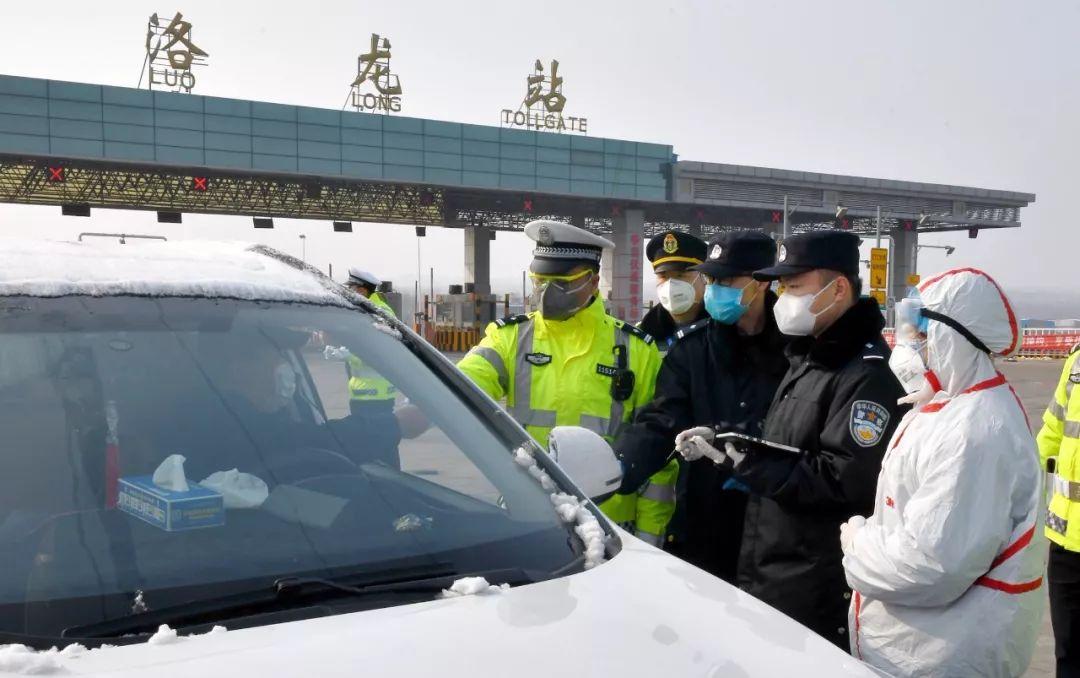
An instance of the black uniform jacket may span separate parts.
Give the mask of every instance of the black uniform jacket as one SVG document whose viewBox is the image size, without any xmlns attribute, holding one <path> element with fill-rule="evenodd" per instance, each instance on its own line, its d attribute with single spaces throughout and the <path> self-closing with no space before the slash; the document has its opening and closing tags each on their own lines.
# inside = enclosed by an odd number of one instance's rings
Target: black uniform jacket
<svg viewBox="0 0 1080 678">
<path fill-rule="evenodd" d="M 800 448 L 801 454 L 754 452 L 735 468 L 739 478 L 753 490 L 747 508 L 737 578 L 738 586 L 847 649 L 847 616 L 850 594 L 845 581 L 839 537 L 839 526 L 854 514 L 869 516 L 873 511 L 877 478 L 885 448 L 904 411 L 896 402 L 904 393 L 888 366 L 889 348 L 882 338 L 883 316 L 874 300 L 861 299 L 818 338 L 804 337 L 795 340 L 786 348 L 790 366 L 775 395 L 764 426 L 764 439 Z"/>
<path fill-rule="evenodd" d="M 656 304 L 649 310 L 638 324 L 639 329 L 652 336 L 661 352 L 667 351 L 673 345 L 677 339 L 676 335 L 680 328 L 671 315 L 662 305 Z M 702 305 L 693 324 L 709 319 Z"/>
<path fill-rule="evenodd" d="M 756 336 L 741 336 L 734 326 L 703 319 L 685 328 L 665 356 L 657 378 L 654 400 L 637 414 L 632 425 L 625 428 L 613 446 L 625 465 L 624 491 L 632 491 L 666 463 L 674 448 L 674 438 L 678 433 L 694 426 L 728 424 L 760 437 L 762 425 L 776 389 L 789 365 L 783 351 L 788 339 L 779 334 L 771 311 L 777 297 L 768 291 L 766 299 L 765 329 Z M 682 462 L 675 515 L 669 524 L 667 550 L 732 583 L 738 558 L 746 498 L 745 491 L 723 487 L 732 475 L 705 458 L 690 463 Z"/>
</svg>

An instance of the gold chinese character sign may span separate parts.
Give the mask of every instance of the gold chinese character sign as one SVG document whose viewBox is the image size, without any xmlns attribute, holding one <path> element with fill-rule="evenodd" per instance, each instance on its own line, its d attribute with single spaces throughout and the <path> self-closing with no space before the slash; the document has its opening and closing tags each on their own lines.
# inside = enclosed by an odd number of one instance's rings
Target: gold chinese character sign
<svg viewBox="0 0 1080 678">
<path fill-rule="evenodd" d="M 150 89 L 157 85 L 176 91 L 191 92 L 196 80 L 191 67 L 205 65 L 209 54 L 194 43 L 192 37 L 192 24 L 184 19 L 182 13 L 177 12 L 170 22 L 164 23 L 156 13 L 149 18 L 145 43 L 146 53 L 146 63 Z"/>
<path fill-rule="evenodd" d="M 518 110 L 504 109 L 502 113 L 502 123 L 512 127 L 562 132 L 567 131 L 587 133 L 587 119 L 582 117 L 564 116 L 563 112 L 566 104 L 566 98 L 562 91 L 563 79 L 559 74 L 559 61 L 552 60 L 546 73 L 543 63 L 538 58 L 534 65 L 534 72 L 526 78 L 526 94 Z"/>
<path fill-rule="evenodd" d="M 354 108 L 359 111 L 399 112 L 401 108 L 401 99 L 402 89 L 400 80 L 396 74 L 392 74 L 390 69 L 391 47 L 389 39 L 372 33 L 369 51 L 359 56 L 357 75 L 350 88 L 350 100 Z M 365 85 L 369 86 L 371 90 L 364 92 Z"/>
</svg>

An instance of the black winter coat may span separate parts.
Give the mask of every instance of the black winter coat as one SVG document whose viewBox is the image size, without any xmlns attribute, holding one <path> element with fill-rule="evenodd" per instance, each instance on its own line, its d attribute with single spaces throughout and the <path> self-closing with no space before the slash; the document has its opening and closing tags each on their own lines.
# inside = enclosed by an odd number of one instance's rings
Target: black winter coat
<svg viewBox="0 0 1080 678">
<path fill-rule="evenodd" d="M 676 341 L 676 335 L 680 328 L 671 315 L 662 305 L 656 304 L 649 310 L 638 324 L 638 328 L 652 336 L 661 352 L 667 351 Z M 702 306 L 693 324 L 700 322 L 709 318 Z"/>
<path fill-rule="evenodd" d="M 840 525 L 857 513 L 868 517 L 873 511 L 877 478 L 885 448 L 905 410 L 895 403 L 905 394 L 888 366 L 890 351 L 880 334 L 885 322 L 875 301 L 863 298 L 819 337 L 798 337 L 786 348 L 790 367 L 777 390 L 764 425 L 764 439 L 803 449 L 801 454 L 754 452 L 735 468 L 740 479 L 754 491 L 747 505 L 737 582 L 742 589 L 782 611 L 838 645 L 848 650 L 847 612 L 851 595 L 846 583 L 839 540 Z"/>
<path fill-rule="evenodd" d="M 760 437 L 762 426 L 774 393 L 788 366 L 783 350 L 788 340 L 778 333 L 771 311 L 777 297 L 767 292 L 765 329 L 756 336 L 741 336 L 733 326 L 703 319 L 685 328 L 665 356 L 657 378 L 654 400 L 638 412 L 633 423 L 622 431 L 613 446 L 625 467 L 623 491 L 634 491 L 665 464 L 674 447 L 674 438 L 679 432 L 696 426 L 726 423 Z M 682 462 L 675 514 L 669 526 L 666 550 L 727 581 L 734 582 L 747 494 L 737 489 L 723 489 L 732 474 L 704 458 L 690 463 Z"/>
</svg>

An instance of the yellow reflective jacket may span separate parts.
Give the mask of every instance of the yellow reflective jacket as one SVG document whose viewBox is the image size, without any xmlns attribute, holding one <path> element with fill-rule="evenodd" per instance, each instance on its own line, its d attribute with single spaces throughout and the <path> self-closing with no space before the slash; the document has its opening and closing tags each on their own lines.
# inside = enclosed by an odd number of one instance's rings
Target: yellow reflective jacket
<svg viewBox="0 0 1080 678">
<path fill-rule="evenodd" d="M 357 356 L 351 355 L 346 362 L 349 376 L 348 385 L 351 400 L 368 402 L 394 400 L 397 388 L 375 370 L 367 366 Z M 379 292 L 373 292 L 367 300 L 391 316 L 396 317 L 395 313 Z"/>
<path fill-rule="evenodd" d="M 650 336 L 635 327 L 608 315 L 597 297 L 590 305 L 566 321 L 547 321 L 537 312 L 502 319 L 487 326 L 483 340 L 459 362 L 458 367 L 495 400 L 505 399 L 511 415 L 546 448 L 550 431 L 557 425 L 582 426 L 612 442 L 621 425 L 631 420 L 636 410 L 651 401 L 661 358 Z M 675 483 L 667 467 L 654 476 L 660 481 L 655 489 L 648 483 L 640 495 L 617 495 L 600 507 L 615 522 L 632 527 L 655 543 L 660 543 L 674 509 Z M 617 346 L 625 347 L 628 368 L 634 373 L 634 386 L 629 398 L 618 402 L 611 393 Z"/>
<path fill-rule="evenodd" d="M 1066 361 L 1061 377 L 1047 410 L 1043 416 L 1043 426 L 1037 438 L 1040 455 L 1045 467 L 1049 459 L 1054 458 L 1053 490 L 1046 522 L 1046 534 L 1049 539 L 1067 549 L 1080 553 L 1080 344 L 1078 344 Z"/>
</svg>

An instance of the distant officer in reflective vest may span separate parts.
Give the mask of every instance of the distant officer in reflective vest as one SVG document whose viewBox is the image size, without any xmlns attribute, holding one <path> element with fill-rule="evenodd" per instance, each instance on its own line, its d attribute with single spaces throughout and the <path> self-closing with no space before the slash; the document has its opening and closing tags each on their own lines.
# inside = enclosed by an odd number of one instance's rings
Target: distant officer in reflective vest
<svg viewBox="0 0 1080 678">
<path fill-rule="evenodd" d="M 1044 424 L 1037 438 L 1041 458 L 1052 478 L 1053 491 L 1046 520 L 1045 534 L 1051 542 L 1048 571 L 1051 617 L 1056 642 L 1057 674 L 1058 678 L 1075 678 L 1080 676 L 1080 344 L 1073 347 L 1043 420 Z"/>
<path fill-rule="evenodd" d="M 356 356 L 350 354 L 346 361 L 348 372 L 348 386 L 350 394 L 350 411 L 354 414 L 364 411 L 379 410 L 393 410 L 397 388 L 371 367 L 367 366 Z M 362 296 L 392 317 L 396 316 L 384 297 L 376 290 L 381 282 L 379 278 L 367 271 L 355 267 L 349 269 L 349 276 L 346 286 Z"/>
<path fill-rule="evenodd" d="M 614 246 L 610 241 L 571 225 L 550 221 L 533 221 L 525 227 L 525 234 L 537 243 L 530 269 L 534 289 L 531 302 L 536 311 L 499 320 L 487 326 L 484 339 L 461 360 L 458 367 L 494 399 L 505 399 L 509 412 L 545 448 L 550 431 L 557 425 L 582 426 L 612 441 L 623 425 L 631 420 L 636 410 L 650 401 L 661 359 L 652 338 L 639 329 L 607 314 L 597 293 L 602 248 Z M 674 510 L 676 473 L 669 477 L 653 478 L 636 494 L 617 496 L 600 506 L 611 519 L 658 546 Z"/>
</svg>

